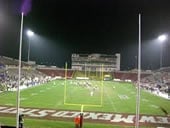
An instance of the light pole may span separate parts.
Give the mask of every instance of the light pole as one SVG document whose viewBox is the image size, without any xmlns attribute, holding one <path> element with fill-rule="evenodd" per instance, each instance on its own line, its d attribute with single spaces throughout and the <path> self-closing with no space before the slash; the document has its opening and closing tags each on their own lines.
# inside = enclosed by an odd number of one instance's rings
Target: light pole
<svg viewBox="0 0 170 128">
<path fill-rule="evenodd" d="M 34 34 L 34 32 L 30 30 L 27 31 L 28 41 L 28 55 L 27 60 L 29 63 L 30 53 L 30 39 Z"/>
<path fill-rule="evenodd" d="M 165 34 L 161 35 L 158 37 L 158 39 L 161 44 L 160 48 L 161 46 L 160 53 L 160 69 L 162 67 L 163 57 L 163 43 L 165 43 L 165 41 L 166 41 L 168 36 Z"/>
</svg>

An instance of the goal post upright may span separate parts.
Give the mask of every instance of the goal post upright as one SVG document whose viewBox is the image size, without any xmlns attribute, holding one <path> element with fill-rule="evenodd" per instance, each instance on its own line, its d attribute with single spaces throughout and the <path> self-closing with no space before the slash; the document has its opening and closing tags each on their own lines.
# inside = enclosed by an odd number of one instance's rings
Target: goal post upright
<svg viewBox="0 0 170 128">
<path fill-rule="evenodd" d="M 83 128 L 83 113 L 84 105 L 81 105 L 80 120 L 80 128 Z"/>
<path fill-rule="evenodd" d="M 81 112 L 83 112 L 85 106 L 88 107 L 102 107 L 103 105 L 103 100 L 104 90 L 103 92 L 104 86 L 104 80 L 103 82 L 104 78 L 104 71 L 103 73 L 104 69 L 103 71 L 104 66 L 105 65 L 101 64 L 100 73 L 100 104 L 89 104 L 75 103 L 68 103 L 66 102 L 67 96 L 67 70 L 68 72 L 67 67 L 67 61 L 65 64 L 65 70 L 64 85 L 64 105 L 77 106 L 81 106 Z"/>
<path fill-rule="evenodd" d="M 83 113 L 84 105 L 81 105 L 81 113 Z"/>
<path fill-rule="evenodd" d="M 103 84 L 104 76 L 103 69 L 103 65 L 102 63 L 101 70 L 101 75 L 102 73 L 101 78 L 101 107 L 103 104 L 103 86 L 104 88 Z"/>
<path fill-rule="evenodd" d="M 104 91 L 103 92 L 104 88 L 103 90 L 104 86 L 104 71 L 103 73 L 104 69 L 104 65 L 102 64 L 100 65 L 99 72 L 99 79 L 98 79 L 99 81 L 98 82 L 100 90 L 99 93 L 101 94 L 97 97 L 100 99 L 98 103 L 97 104 L 89 103 L 75 103 L 77 102 L 73 103 L 69 102 L 68 101 L 67 97 L 68 98 L 67 94 L 69 90 L 67 88 L 67 83 L 68 85 L 67 78 L 68 72 L 67 61 L 65 64 L 65 68 L 64 72 L 65 70 L 64 76 L 65 74 L 64 79 L 64 105 L 73 106 L 78 106 L 80 107 L 79 111 L 80 109 L 80 128 L 83 128 L 84 121 L 83 120 L 84 112 L 84 108 L 87 107 L 102 107 L 103 105 L 103 97 L 104 93 L 103 95 Z M 85 73 L 84 71 L 86 78 L 88 74 L 89 76 L 91 71 L 89 70 L 88 70 L 89 72 L 87 73 L 87 67 L 86 67 L 87 65 L 85 64 Z"/>
<path fill-rule="evenodd" d="M 64 84 L 64 104 L 66 104 L 66 86 L 67 74 L 67 61 L 65 64 L 65 71 Z"/>
</svg>

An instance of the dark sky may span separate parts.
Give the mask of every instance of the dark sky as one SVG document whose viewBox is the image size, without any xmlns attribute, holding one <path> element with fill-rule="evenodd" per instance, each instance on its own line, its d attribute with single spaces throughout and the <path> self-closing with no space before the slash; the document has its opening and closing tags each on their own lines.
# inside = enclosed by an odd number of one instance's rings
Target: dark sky
<svg viewBox="0 0 170 128">
<path fill-rule="evenodd" d="M 121 70 L 136 68 L 137 63 L 136 62 L 136 58 L 138 50 L 138 14 L 141 13 L 142 17 L 142 69 L 158 69 L 160 61 L 160 44 L 155 40 L 159 35 L 165 33 L 170 35 L 170 0 L 32 0 L 32 11 L 26 16 L 24 16 L 24 23 L 23 44 L 22 59 L 27 61 L 28 45 L 28 38 L 25 33 L 28 28 L 35 32 L 35 36 L 30 40 L 31 44 L 31 48 L 30 59 L 36 61 L 40 64 L 52 65 L 56 65 L 62 68 L 67 60 L 70 66 L 71 53 L 99 53 L 110 54 L 121 53 Z M 20 23 L 21 16 L 18 11 L 21 0 L 0 0 L 0 55 L 18 58 Z M 163 66 L 170 66 L 170 39 L 165 42 L 163 46 Z"/>
</svg>

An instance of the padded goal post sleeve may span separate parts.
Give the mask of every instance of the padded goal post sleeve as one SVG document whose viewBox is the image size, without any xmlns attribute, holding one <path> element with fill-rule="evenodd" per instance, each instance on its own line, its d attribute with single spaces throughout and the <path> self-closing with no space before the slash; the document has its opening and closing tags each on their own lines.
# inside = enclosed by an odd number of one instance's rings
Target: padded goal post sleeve
<svg viewBox="0 0 170 128">
<path fill-rule="evenodd" d="M 83 128 L 83 113 L 80 113 L 80 128 Z"/>
</svg>

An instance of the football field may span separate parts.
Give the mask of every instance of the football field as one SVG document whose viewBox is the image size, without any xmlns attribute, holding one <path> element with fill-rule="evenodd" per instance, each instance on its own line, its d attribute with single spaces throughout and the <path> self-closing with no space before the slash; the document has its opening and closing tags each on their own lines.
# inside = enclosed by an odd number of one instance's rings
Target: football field
<svg viewBox="0 0 170 128">
<path fill-rule="evenodd" d="M 29 88 L 24 90 L 21 90 L 20 95 L 20 108 L 36 108 L 43 109 L 77 111 L 81 112 L 82 106 L 84 112 L 89 112 L 118 113 L 135 114 L 136 110 L 136 87 L 131 83 L 116 82 L 110 81 L 78 80 L 80 81 L 74 80 L 55 80 L 43 85 L 35 86 Z M 170 114 L 170 101 L 157 96 L 143 90 L 141 90 L 141 99 L 140 114 L 151 115 L 157 115 L 164 116 L 164 113 L 160 107 L 165 109 Z M 0 94 L 0 105 L 5 106 L 16 107 L 16 92 L 4 92 Z M 3 117 L 0 115 L 1 118 Z"/>
</svg>

